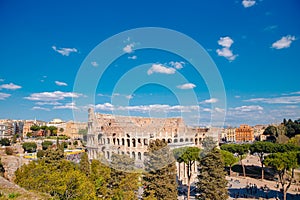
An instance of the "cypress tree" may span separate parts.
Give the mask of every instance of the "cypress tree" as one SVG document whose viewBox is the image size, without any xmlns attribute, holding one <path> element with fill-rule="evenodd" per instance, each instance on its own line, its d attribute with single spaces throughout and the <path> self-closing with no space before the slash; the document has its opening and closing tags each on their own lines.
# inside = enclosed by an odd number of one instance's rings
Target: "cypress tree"
<svg viewBox="0 0 300 200">
<path fill-rule="evenodd" d="M 166 200 L 164 199 L 172 200 L 176 200 L 177 198 L 176 170 L 175 159 L 172 153 L 167 145 L 167 143 L 157 139 L 157 140 L 150 142 L 148 149 L 148 155 L 145 161 L 145 168 L 146 172 L 144 173 L 143 180 L 143 185 L 145 186 L 143 197 L 152 199 L 154 195 L 157 200 Z"/>
<path fill-rule="evenodd" d="M 201 195 L 197 198 L 199 199 L 204 200 L 226 200 L 228 197 L 228 193 L 226 188 L 227 182 L 225 178 L 224 164 L 221 155 L 220 151 L 216 148 L 215 148 L 210 152 L 209 152 L 206 156 L 202 158 L 198 166 L 198 182 L 196 183 L 197 189 L 200 194 Z"/>
</svg>

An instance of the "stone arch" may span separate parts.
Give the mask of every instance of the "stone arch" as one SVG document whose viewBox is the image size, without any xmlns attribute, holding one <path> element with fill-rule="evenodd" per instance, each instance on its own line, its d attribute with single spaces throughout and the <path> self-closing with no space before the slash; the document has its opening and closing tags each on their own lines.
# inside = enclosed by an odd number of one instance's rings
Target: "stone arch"
<svg viewBox="0 0 300 200">
<path fill-rule="evenodd" d="M 120 145 L 120 140 L 121 139 L 117 138 L 117 145 Z"/>
<path fill-rule="evenodd" d="M 135 153 L 136 152 L 132 151 L 132 158 L 134 158 L 135 160 L 136 156 Z"/>
<path fill-rule="evenodd" d="M 198 140 L 199 139 L 195 138 L 195 145 L 198 145 Z"/>
<path fill-rule="evenodd" d="M 134 137 L 132 140 L 132 147 L 136 147 L 136 139 Z"/>
<path fill-rule="evenodd" d="M 187 138 L 185 138 L 185 142 L 188 142 L 190 140 Z"/>
<path fill-rule="evenodd" d="M 113 138 L 113 144 L 116 145 L 116 138 Z"/>
<path fill-rule="evenodd" d="M 178 139 L 174 139 L 174 143 L 177 143 L 178 141 Z"/>
<path fill-rule="evenodd" d="M 127 139 L 127 147 L 130 147 L 130 139 Z"/>
<path fill-rule="evenodd" d="M 144 145 L 148 145 L 148 139 L 144 139 Z"/>
<path fill-rule="evenodd" d="M 138 160 L 141 160 L 141 152 L 138 152 Z"/>
<path fill-rule="evenodd" d="M 184 142 L 184 139 L 182 138 L 180 138 L 180 142 Z"/>
<path fill-rule="evenodd" d="M 126 139 L 122 138 L 122 146 L 125 146 L 125 140 Z"/>
<path fill-rule="evenodd" d="M 107 144 L 110 144 L 110 138 L 107 138 Z"/>
<path fill-rule="evenodd" d="M 168 143 L 172 143 L 172 139 L 170 138 L 168 138 Z"/>
</svg>

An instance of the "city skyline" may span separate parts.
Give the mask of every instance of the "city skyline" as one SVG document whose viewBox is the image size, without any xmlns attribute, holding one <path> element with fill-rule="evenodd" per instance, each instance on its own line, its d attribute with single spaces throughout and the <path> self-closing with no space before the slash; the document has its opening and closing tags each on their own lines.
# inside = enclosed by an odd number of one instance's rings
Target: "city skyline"
<svg viewBox="0 0 300 200">
<path fill-rule="evenodd" d="M 0 21 L 2 25 L 0 54 L 1 52 L 0 93 L 0 118 L 21 119 L 38 119 L 50 122 L 53 118 L 60 118 L 66 121 L 74 119 L 72 110 L 86 112 L 85 118 L 76 120 L 87 121 L 87 109 L 90 105 L 79 105 L 80 100 L 95 95 L 95 111 L 103 113 L 119 113 L 125 111 L 134 116 L 172 117 L 183 116 L 186 123 L 190 125 L 209 125 L 212 116 L 226 113 L 225 126 L 237 126 L 244 123 L 252 125 L 278 123 L 284 118 L 298 119 L 300 111 L 300 89 L 298 81 L 300 59 L 299 55 L 300 13 L 296 11 L 300 4 L 295 0 L 287 1 L 247 0 L 240 1 L 233 0 L 224 2 L 214 1 L 205 2 L 189 1 L 184 3 L 180 1 L 164 2 L 155 1 L 142 3 L 137 1 L 127 2 L 105 2 L 91 1 L 87 3 L 60 1 L 43 2 L 35 1 L 28 2 L 4 1 L 0 3 Z M 115 35 L 128 30 L 143 27 L 159 27 L 174 30 L 190 37 L 201 45 L 215 64 L 222 78 L 225 90 L 226 100 L 225 107 L 215 106 L 224 100 L 211 95 L 204 78 L 196 74 L 190 60 L 171 53 L 153 50 L 138 50 L 144 41 L 136 41 L 129 35 L 122 41 L 124 46 L 116 46 L 123 54 L 111 63 L 101 78 L 94 94 L 77 93 L 74 85 L 80 69 L 87 57 L 98 44 Z M 156 82 L 138 87 L 133 93 L 115 92 L 114 87 L 125 74 L 141 64 L 139 69 L 140 77 L 155 77 Z M 187 96 L 191 90 L 197 96 L 197 103 L 186 105 L 177 99 L 179 95 Z M 89 60 L 91 70 L 102 69 L 101 60 Z M 155 83 L 169 78 L 172 87 L 166 87 Z M 114 104 L 113 97 L 130 103 L 126 106 Z M 199 110 L 200 115 L 199 122 L 195 124 L 192 113 Z M 184 76 L 186 82 L 179 81 L 178 75 Z"/>
</svg>

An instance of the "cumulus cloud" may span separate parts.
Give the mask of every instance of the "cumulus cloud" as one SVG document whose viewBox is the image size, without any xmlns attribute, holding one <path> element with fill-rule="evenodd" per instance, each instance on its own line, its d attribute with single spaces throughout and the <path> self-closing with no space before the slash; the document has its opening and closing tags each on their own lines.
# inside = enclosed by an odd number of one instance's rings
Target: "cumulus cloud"
<svg viewBox="0 0 300 200">
<path fill-rule="evenodd" d="M 258 111 L 262 111 L 263 109 L 264 108 L 258 105 L 251 105 L 249 106 L 242 106 L 233 108 L 232 110 L 244 112 Z"/>
<path fill-rule="evenodd" d="M 9 97 L 11 96 L 11 94 L 3 93 L 0 92 L 0 100 L 4 100 Z"/>
<path fill-rule="evenodd" d="M 70 103 L 66 103 L 65 105 L 58 106 L 54 106 L 53 109 L 69 109 L 76 110 L 79 108 L 75 106 L 77 105 L 73 102 Z"/>
<path fill-rule="evenodd" d="M 226 36 L 227 37 L 221 37 L 218 42 L 218 44 L 224 47 L 228 48 L 232 47 L 231 46 L 234 42 L 230 37 Z"/>
<path fill-rule="evenodd" d="M 134 43 L 130 43 L 132 44 L 127 44 L 123 49 L 124 52 L 127 53 L 132 53 L 133 51 L 134 45 L 135 47 Z"/>
<path fill-rule="evenodd" d="M 59 53 L 64 56 L 68 56 L 72 53 L 75 53 L 79 51 L 75 48 L 57 48 L 56 46 L 52 46 L 52 49 L 58 53 Z"/>
<path fill-rule="evenodd" d="M 93 67 L 98 67 L 99 65 L 96 61 L 92 61 L 91 64 Z"/>
<path fill-rule="evenodd" d="M 218 44 L 224 48 L 218 49 L 216 51 L 218 55 L 218 56 L 222 56 L 229 60 L 230 61 L 236 60 L 235 59 L 237 55 L 234 55 L 231 49 L 230 48 L 231 46 L 234 42 L 230 37 L 226 36 L 227 37 L 222 37 L 218 40 Z"/>
<path fill-rule="evenodd" d="M 18 89 L 22 88 L 22 87 L 13 83 L 8 83 L 10 84 L 4 84 L 0 85 L 0 91 L 1 89 L 14 90 Z"/>
<path fill-rule="evenodd" d="M 284 96 L 282 97 L 263 98 L 254 98 L 246 100 L 244 101 L 249 102 L 260 102 L 270 104 L 296 104 L 300 103 L 300 96 Z"/>
<path fill-rule="evenodd" d="M 187 84 L 178 85 L 177 88 L 182 89 L 192 89 L 196 87 L 196 85 L 192 83 L 185 83 Z"/>
<path fill-rule="evenodd" d="M 67 86 L 67 83 L 58 81 L 55 81 L 55 84 L 59 86 Z"/>
<path fill-rule="evenodd" d="M 243 0 L 242 3 L 242 5 L 246 8 L 254 6 L 256 3 L 256 1 L 254 0 Z"/>
<path fill-rule="evenodd" d="M 181 62 L 175 61 L 171 61 L 169 64 L 173 67 L 177 69 L 182 69 L 184 64 L 186 63 L 182 61 Z"/>
<path fill-rule="evenodd" d="M 84 95 L 80 94 L 80 93 L 69 92 L 55 91 L 53 92 L 48 92 L 34 93 L 27 97 L 24 97 L 25 99 L 35 101 L 48 101 L 52 102 L 60 100 L 64 100 L 66 98 L 78 98 Z"/>
<path fill-rule="evenodd" d="M 272 44 L 272 48 L 279 49 L 287 48 L 290 47 L 291 43 L 295 40 L 296 40 L 295 36 L 288 35 L 281 38 L 281 39 L 277 41 Z"/>
<path fill-rule="evenodd" d="M 37 110 L 50 111 L 50 109 L 48 108 L 37 106 L 35 106 L 31 109 L 33 110 Z"/>
<path fill-rule="evenodd" d="M 200 103 L 214 103 L 218 102 L 218 99 L 216 98 L 212 98 L 205 100 L 202 102 Z"/>
<path fill-rule="evenodd" d="M 154 73 L 170 74 L 174 74 L 176 71 L 177 70 L 171 67 L 167 67 L 161 64 L 153 64 L 149 70 L 147 72 L 148 75 L 150 75 Z"/>
</svg>

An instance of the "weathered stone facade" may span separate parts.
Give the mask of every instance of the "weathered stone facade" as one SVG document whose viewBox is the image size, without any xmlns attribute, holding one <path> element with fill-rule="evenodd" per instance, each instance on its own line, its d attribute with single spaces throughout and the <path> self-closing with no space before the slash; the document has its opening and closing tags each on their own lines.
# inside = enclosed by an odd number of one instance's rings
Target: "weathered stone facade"
<svg viewBox="0 0 300 200">
<path fill-rule="evenodd" d="M 136 166 L 142 168 L 148 145 L 152 140 L 160 139 L 167 142 L 171 149 L 186 146 L 197 146 L 201 148 L 202 142 L 208 132 L 208 128 L 191 128 L 186 125 L 185 124 L 182 118 L 152 118 L 123 116 L 118 116 L 106 114 L 94 113 L 94 109 L 89 109 L 87 143 L 88 154 L 90 159 L 97 159 L 99 154 L 102 154 L 109 162 L 113 153 L 122 154 L 126 154 L 132 158 L 134 158 Z M 186 177 L 183 164 L 179 165 L 177 162 L 177 167 L 179 171 L 179 175 L 178 179 L 184 182 Z"/>
</svg>

